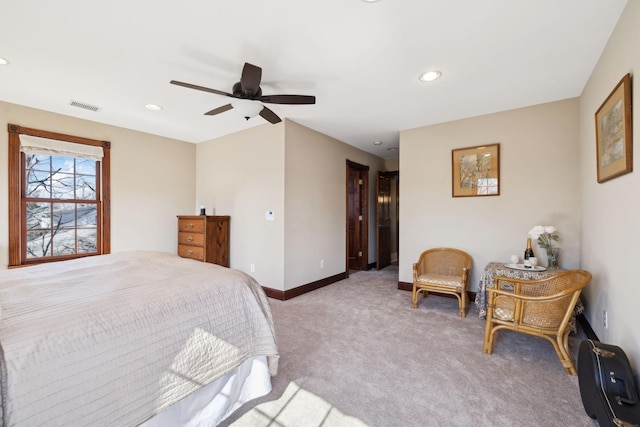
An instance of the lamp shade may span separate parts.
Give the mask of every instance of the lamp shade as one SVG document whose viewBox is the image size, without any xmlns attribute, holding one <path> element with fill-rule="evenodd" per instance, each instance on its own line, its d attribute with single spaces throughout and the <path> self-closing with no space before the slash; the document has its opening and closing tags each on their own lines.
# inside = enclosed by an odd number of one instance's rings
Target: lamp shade
<svg viewBox="0 0 640 427">
<path fill-rule="evenodd" d="M 261 112 L 264 107 L 260 102 L 247 99 L 237 99 L 231 104 L 233 108 L 239 111 L 243 117 L 247 120 L 256 116 Z"/>
</svg>

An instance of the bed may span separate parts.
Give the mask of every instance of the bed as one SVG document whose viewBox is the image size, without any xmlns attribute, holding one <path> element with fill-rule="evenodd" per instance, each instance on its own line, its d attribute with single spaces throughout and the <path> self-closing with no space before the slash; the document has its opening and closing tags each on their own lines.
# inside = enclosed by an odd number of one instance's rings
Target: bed
<svg viewBox="0 0 640 427">
<path fill-rule="evenodd" d="M 0 414 L 4 426 L 171 426 L 214 426 L 243 403 L 270 391 L 270 376 L 277 374 L 278 354 L 272 316 L 266 295 L 256 281 L 240 271 L 157 252 L 129 252 L 78 259 L 0 272 L 0 371 L 1 389 Z"/>
</svg>

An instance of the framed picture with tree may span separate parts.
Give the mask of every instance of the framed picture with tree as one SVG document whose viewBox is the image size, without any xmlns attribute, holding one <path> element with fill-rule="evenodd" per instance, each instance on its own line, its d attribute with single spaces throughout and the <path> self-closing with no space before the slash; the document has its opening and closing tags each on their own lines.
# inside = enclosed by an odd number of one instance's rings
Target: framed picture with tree
<svg viewBox="0 0 640 427">
<path fill-rule="evenodd" d="M 631 74 L 626 74 L 613 90 L 595 113 L 596 137 L 597 182 L 601 183 L 628 173 L 632 172 L 632 123 L 631 100 Z"/>
<path fill-rule="evenodd" d="M 456 149 L 452 149 L 452 196 L 457 197 L 480 196 L 495 196 L 500 194 L 499 169 L 499 143 Z"/>
</svg>

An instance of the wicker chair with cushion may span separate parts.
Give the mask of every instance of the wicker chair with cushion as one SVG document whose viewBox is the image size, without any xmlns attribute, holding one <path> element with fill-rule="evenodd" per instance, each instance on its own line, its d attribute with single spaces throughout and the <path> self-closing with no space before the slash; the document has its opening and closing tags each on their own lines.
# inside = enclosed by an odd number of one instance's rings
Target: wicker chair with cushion
<svg viewBox="0 0 640 427">
<path fill-rule="evenodd" d="M 422 252 L 417 263 L 413 263 L 413 280 L 412 307 L 417 309 L 419 293 L 423 293 L 425 298 L 429 291 L 446 294 L 450 294 L 456 296 L 459 302 L 459 317 L 465 317 L 467 304 L 467 285 L 468 275 L 472 262 L 470 255 L 461 250 L 449 248 L 434 248 Z"/>
<path fill-rule="evenodd" d="M 506 329 L 542 337 L 551 342 L 565 371 L 572 376 L 577 374 L 568 349 L 569 322 L 582 289 L 590 282 L 591 274 L 583 270 L 569 270 L 541 279 L 531 280 L 494 276 L 494 288 L 487 288 L 488 300 L 483 352 L 487 354 L 492 354 L 495 333 L 501 329 Z"/>
</svg>

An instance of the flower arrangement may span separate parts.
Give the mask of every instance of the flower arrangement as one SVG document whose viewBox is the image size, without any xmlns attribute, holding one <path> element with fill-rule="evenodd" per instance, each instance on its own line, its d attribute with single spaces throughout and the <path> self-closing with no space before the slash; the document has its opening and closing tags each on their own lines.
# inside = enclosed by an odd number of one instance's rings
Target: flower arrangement
<svg viewBox="0 0 640 427">
<path fill-rule="evenodd" d="M 529 236 L 534 239 L 537 239 L 538 244 L 540 247 L 545 249 L 549 255 L 553 250 L 553 246 L 551 242 L 559 240 L 559 236 L 556 232 L 556 228 L 552 226 L 548 226 L 536 225 L 528 232 Z"/>
</svg>

